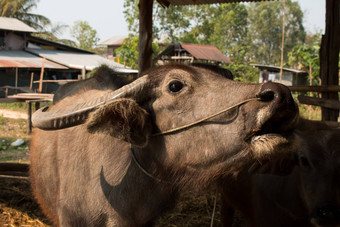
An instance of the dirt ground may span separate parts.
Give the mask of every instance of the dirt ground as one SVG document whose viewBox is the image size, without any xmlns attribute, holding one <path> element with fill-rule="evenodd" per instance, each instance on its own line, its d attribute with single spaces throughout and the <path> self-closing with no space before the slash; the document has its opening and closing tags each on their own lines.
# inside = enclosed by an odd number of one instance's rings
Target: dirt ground
<svg viewBox="0 0 340 227">
<path fill-rule="evenodd" d="M 20 227 L 31 226 L 51 226 L 51 224 L 43 214 L 32 195 L 30 187 L 30 183 L 28 179 L 10 179 L 0 177 L 0 226 Z M 175 208 L 162 216 L 155 222 L 155 226 L 162 227 L 193 227 L 210 226 L 214 207 L 214 203 L 216 195 L 215 190 L 207 190 L 198 194 L 188 192 L 181 195 Z M 28 149 L 31 136 L 26 134 L 27 130 L 27 123 L 25 113 L 9 110 L 0 109 L 0 162 L 19 162 L 28 163 L 29 150 Z M 220 219 L 220 203 L 218 194 L 214 217 L 214 227 L 221 226 Z M 20 147 L 11 147 L 10 144 L 19 138 L 25 141 Z M 242 220 L 238 216 L 233 227 L 239 227 L 243 226 Z"/>
<path fill-rule="evenodd" d="M 4 118 L 19 119 L 27 119 L 28 115 L 29 114 L 22 112 L 24 111 L 17 111 L 6 109 L 0 109 L 0 116 L 1 114 Z"/>
</svg>

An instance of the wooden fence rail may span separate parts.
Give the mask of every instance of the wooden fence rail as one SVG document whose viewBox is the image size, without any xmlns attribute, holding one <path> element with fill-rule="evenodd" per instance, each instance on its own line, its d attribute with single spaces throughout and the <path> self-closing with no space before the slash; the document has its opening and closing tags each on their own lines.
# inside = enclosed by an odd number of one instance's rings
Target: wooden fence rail
<svg viewBox="0 0 340 227">
<path fill-rule="evenodd" d="M 291 91 L 296 92 L 340 92 L 340 86 L 332 85 L 328 85 L 326 86 L 288 86 Z"/>
<path fill-rule="evenodd" d="M 334 100 L 329 99 L 321 98 L 310 97 L 302 95 L 299 95 L 298 97 L 298 101 L 303 104 L 318 106 L 319 106 L 332 109 L 340 110 L 340 101 Z"/>
</svg>

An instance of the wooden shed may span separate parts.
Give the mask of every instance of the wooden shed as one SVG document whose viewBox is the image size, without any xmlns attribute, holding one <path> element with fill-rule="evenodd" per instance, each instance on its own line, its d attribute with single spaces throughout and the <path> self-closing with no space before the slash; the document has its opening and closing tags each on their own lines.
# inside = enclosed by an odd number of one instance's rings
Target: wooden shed
<svg viewBox="0 0 340 227">
<path fill-rule="evenodd" d="M 280 67 L 268 65 L 255 64 L 251 64 L 252 66 L 257 68 L 260 69 L 259 78 L 259 83 L 267 82 L 269 81 L 281 83 L 287 86 L 294 86 L 307 85 L 308 83 L 308 73 L 304 71 L 294 69 L 284 68 L 283 69 L 283 74 L 281 80 L 280 79 Z"/>
<path fill-rule="evenodd" d="M 201 61 L 209 63 L 219 63 L 230 64 L 232 63 L 229 58 L 222 53 L 217 47 L 210 45 L 205 45 L 186 43 L 178 42 L 174 42 L 167 47 L 163 52 L 158 55 L 158 59 L 164 62 L 188 62 L 192 63 L 196 61 Z"/>
</svg>

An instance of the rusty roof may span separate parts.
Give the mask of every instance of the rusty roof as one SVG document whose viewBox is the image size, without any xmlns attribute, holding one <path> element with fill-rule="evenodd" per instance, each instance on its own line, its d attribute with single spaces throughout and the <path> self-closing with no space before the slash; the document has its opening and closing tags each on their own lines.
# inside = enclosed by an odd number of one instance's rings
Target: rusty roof
<svg viewBox="0 0 340 227">
<path fill-rule="evenodd" d="M 0 68 L 41 68 L 42 64 L 43 58 L 30 54 L 24 51 L 0 51 Z M 45 59 L 44 68 L 57 69 L 67 69 L 67 67 L 61 65 L 50 61 Z"/>
<path fill-rule="evenodd" d="M 210 45 L 209 45 L 189 44 L 180 42 L 181 47 L 191 54 L 195 59 L 200 60 L 207 60 L 221 62 L 225 63 L 230 64 L 232 63 L 230 59 L 223 54 L 217 47 Z"/>
<path fill-rule="evenodd" d="M 35 29 L 29 26 L 23 22 L 15 18 L 1 17 L 0 18 L 0 30 L 20 31 L 23 32 L 37 32 Z"/>
<path fill-rule="evenodd" d="M 171 4 L 172 5 L 193 5 L 208 4 L 227 3 L 231 3 L 250 2 L 256 2 L 267 1 L 271 1 L 269 0 L 157 0 L 161 5 L 168 6 Z M 273 0 L 275 1 L 277 0 Z"/>
<path fill-rule="evenodd" d="M 105 58 L 98 55 L 92 54 L 72 52 L 71 51 L 53 50 L 36 49 L 30 48 L 26 48 L 27 51 L 33 54 L 38 55 L 52 61 L 66 66 L 70 68 L 78 69 L 82 69 L 85 67 L 86 70 L 92 70 L 96 67 L 101 66 L 99 65 L 105 64 L 112 68 L 116 71 L 122 73 L 137 73 L 139 72 L 116 62 L 111 61 Z"/>
</svg>

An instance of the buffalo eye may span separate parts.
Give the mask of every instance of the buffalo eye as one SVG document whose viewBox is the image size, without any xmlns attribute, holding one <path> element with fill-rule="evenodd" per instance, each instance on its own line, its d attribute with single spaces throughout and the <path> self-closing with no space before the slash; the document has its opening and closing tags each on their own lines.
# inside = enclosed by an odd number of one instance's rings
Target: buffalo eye
<svg viewBox="0 0 340 227">
<path fill-rule="evenodd" d="M 300 162 L 303 167 L 310 167 L 310 165 L 308 159 L 305 157 L 300 157 Z"/>
<path fill-rule="evenodd" d="M 181 91 L 183 89 L 184 85 L 183 83 L 177 80 L 173 81 L 172 80 L 169 84 L 169 88 L 168 86 L 170 92 L 173 93 L 177 93 Z"/>
</svg>

